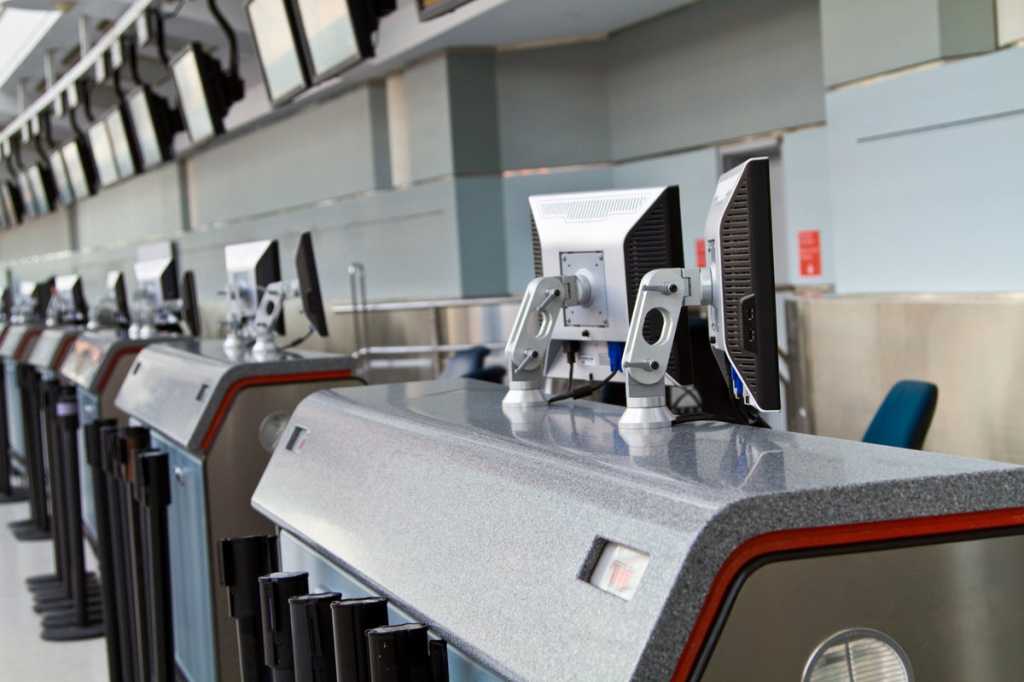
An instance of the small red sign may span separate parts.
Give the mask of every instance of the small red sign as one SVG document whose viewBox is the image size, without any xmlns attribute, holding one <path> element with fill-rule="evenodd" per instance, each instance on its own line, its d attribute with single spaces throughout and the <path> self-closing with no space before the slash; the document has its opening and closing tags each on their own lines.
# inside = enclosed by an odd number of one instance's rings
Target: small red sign
<svg viewBox="0 0 1024 682">
<path fill-rule="evenodd" d="M 706 258 L 706 246 L 705 239 L 700 238 L 695 241 L 696 257 L 696 267 L 701 268 L 707 267 Z"/>
<path fill-rule="evenodd" d="M 798 234 L 800 275 L 804 277 L 819 277 L 822 273 L 821 243 L 819 230 L 802 230 Z"/>
</svg>

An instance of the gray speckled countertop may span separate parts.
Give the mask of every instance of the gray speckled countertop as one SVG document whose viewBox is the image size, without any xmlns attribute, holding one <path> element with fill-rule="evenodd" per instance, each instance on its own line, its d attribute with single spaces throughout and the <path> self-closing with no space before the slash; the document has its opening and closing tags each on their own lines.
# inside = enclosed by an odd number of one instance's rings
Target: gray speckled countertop
<svg viewBox="0 0 1024 682">
<path fill-rule="evenodd" d="M 429 624 L 444 637 L 505 677 L 525 680 L 666 679 L 671 673 L 714 577 L 730 553 L 747 539 L 773 531 L 1024 506 L 1024 467 L 796 434 L 710 423 L 677 426 L 659 438 L 627 442 L 615 427 L 620 408 L 586 402 L 506 415 L 501 406 L 503 387 L 460 380 L 323 391 L 309 397 L 295 410 L 288 435 L 298 425 L 308 430 L 303 439 L 283 438 L 254 495 L 255 508 Z M 604 593 L 578 577 L 597 536 L 648 552 L 652 558 L 636 594 L 629 602 Z M 288 441 L 300 442 L 295 451 L 285 450 Z"/>
<path fill-rule="evenodd" d="M 240 381 L 259 377 L 352 370 L 353 362 L 349 356 L 307 351 L 288 351 L 278 359 L 258 361 L 246 352 L 230 356 L 225 353 L 222 340 L 185 339 L 177 343 L 150 345 L 141 351 L 118 392 L 115 403 L 118 409 L 162 433 L 192 452 L 200 451 L 201 442 L 218 408 L 233 385 Z"/>
</svg>

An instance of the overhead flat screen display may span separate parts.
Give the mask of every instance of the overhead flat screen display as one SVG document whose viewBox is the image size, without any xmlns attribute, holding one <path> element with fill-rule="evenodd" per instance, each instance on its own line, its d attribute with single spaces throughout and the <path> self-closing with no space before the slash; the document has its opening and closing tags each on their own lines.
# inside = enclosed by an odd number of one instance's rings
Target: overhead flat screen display
<svg viewBox="0 0 1024 682">
<path fill-rule="evenodd" d="M 294 31 L 295 23 L 290 15 L 286 0 L 251 0 L 246 7 L 247 13 L 254 37 L 268 94 L 273 104 L 279 104 L 289 100 L 308 86 L 308 76 L 303 56 Z"/>
<path fill-rule="evenodd" d="M 100 185 L 106 187 L 118 181 L 118 173 L 110 138 L 105 121 L 99 120 L 89 130 L 89 140 L 95 162 Z"/>
<path fill-rule="evenodd" d="M 122 178 L 128 178 L 135 174 L 136 170 L 135 163 L 129 131 L 120 108 L 118 107 L 111 111 L 106 120 L 107 128 L 110 138 L 118 174 Z"/>
<path fill-rule="evenodd" d="M 85 168 L 79 145 L 75 139 L 63 145 L 62 152 L 67 173 L 70 187 L 76 199 L 81 200 L 91 195 L 91 188 Z"/>
<path fill-rule="evenodd" d="M 204 87 L 202 75 L 195 49 L 187 49 L 172 64 L 172 71 L 179 96 L 180 105 L 192 143 L 197 143 L 214 136 L 217 132 Z"/>
<path fill-rule="evenodd" d="M 128 105 L 137 139 L 143 168 L 148 169 L 160 164 L 164 159 L 154 123 L 147 92 L 144 88 L 138 88 L 128 96 Z"/>
<path fill-rule="evenodd" d="M 56 187 L 58 198 L 63 205 L 68 206 L 74 203 L 75 198 L 68 175 L 66 165 L 63 158 L 61 150 L 55 150 L 48 155 L 51 170 Z"/>
<path fill-rule="evenodd" d="M 8 227 L 12 226 L 19 221 L 18 208 L 12 190 L 11 185 L 5 181 L 0 181 L 0 193 L 2 193 L 2 199 L 5 212 L 7 216 Z"/>
<path fill-rule="evenodd" d="M 42 168 L 38 164 L 31 167 L 28 171 L 28 176 L 35 202 L 36 215 L 40 215 L 51 212 L 52 208 L 43 176 Z"/>
<path fill-rule="evenodd" d="M 17 176 L 18 189 L 22 198 L 22 203 L 25 208 L 25 212 L 30 218 L 38 215 L 36 200 L 31 185 L 30 181 L 26 172 L 20 172 Z"/>
<path fill-rule="evenodd" d="M 298 12 L 298 21 L 304 41 L 304 47 L 314 80 L 319 80 L 349 68 L 365 58 L 360 48 L 358 17 L 353 17 L 348 0 L 296 0 L 295 6 Z M 364 44 L 369 43 L 369 36 L 364 36 Z"/>
</svg>

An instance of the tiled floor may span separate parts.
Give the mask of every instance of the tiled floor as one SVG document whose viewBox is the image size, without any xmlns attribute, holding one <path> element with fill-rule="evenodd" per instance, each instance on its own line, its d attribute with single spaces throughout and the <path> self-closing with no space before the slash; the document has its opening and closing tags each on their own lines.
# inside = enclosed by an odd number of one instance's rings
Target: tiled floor
<svg viewBox="0 0 1024 682">
<path fill-rule="evenodd" d="M 108 679 L 105 646 L 102 638 L 79 642 L 57 643 L 43 641 L 39 636 L 39 616 L 32 609 L 32 599 L 25 585 L 25 578 L 32 575 L 53 572 L 52 546 L 50 542 L 20 542 L 15 540 L 7 526 L 10 521 L 23 519 L 28 515 L 27 503 L 0 505 L 0 679 L 24 682 L 102 682 Z"/>
</svg>

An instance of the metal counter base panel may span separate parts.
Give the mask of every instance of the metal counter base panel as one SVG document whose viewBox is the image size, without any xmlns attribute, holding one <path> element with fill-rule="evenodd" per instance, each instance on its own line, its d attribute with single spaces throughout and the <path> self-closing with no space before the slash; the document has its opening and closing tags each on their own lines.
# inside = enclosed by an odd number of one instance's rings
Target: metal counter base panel
<svg viewBox="0 0 1024 682">
<path fill-rule="evenodd" d="M 308 571 L 310 593 L 338 591 L 345 598 L 359 598 L 380 596 L 379 592 L 375 591 L 359 579 L 333 563 L 327 558 L 287 532 L 281 532 L 280 537 L 280 556 L 282 571 Z M 503 678 L 489 671 L 453 646 L 448 646 L 449 682 L 500 682 Z M 388 608 L 388 622 L 392 625 L 415 622 L 421 622 L 419 617 L 389 601 Z"/>
<path fill-rule="evenodd" d="M 928 541 L 943 527 L 1024 526 L 1024 467 L 715 423 L 681 425 L 651 439 L 617 431 L 620 408 L 582 401 L 566 406 L 506 413 L 502 409 L 503 387 L 459 380 L 322 391 L 300 403 L 253 496 L 253 505 L 281 528 L 377 593 L 390 598 L 477 664 L 503 678 L 522 680 L 690 680 L 694 654 L 705 648 L 704 611 L 719 612 L 711 597 L 718 577 L 747 544 L 787 532 L 816 539 L 816 533 L 871 537 L 871 529 L 915 533 Z M 616 543 L 650 558 L 627 600 L 591 583 L 599 555 Z M 779 630 L 800 605 L 786 605 L 758 617 L 761 630 Z M 993 586 L 980 596 L 985 605 L 1019 594 Z"/>
<path fill-rule="evenodd" d="M 187 339 L 179 343 L 149 345 L 136 355 L 114 401 L 116 408 L 128 415 L 130 424 L 149 428 L 153 446 L 168 453 L 171 470 L 171 500 L 168 514 L 176 662 L 183 679 L 198 682 L 231 681 L 240 675 L 234 623 L 230 616 L 227 593 L 218 581 L 217 548 L 220 539 L 273 532 L 272 523 L 251 508 L 250 499 L 269 458 L 272 440 L 297 405 L 307 394 L 343 384 L 351 375 L 351 358 L 312 352 L 291 352 L 285 357 L 261 363 L 243 352 L 237 356 L 226 355 L 221 341 Z"/>
</svg>

